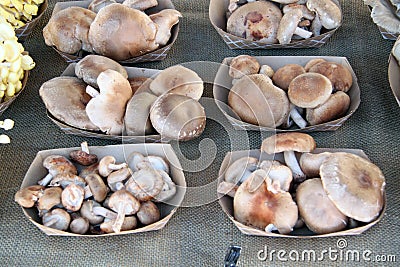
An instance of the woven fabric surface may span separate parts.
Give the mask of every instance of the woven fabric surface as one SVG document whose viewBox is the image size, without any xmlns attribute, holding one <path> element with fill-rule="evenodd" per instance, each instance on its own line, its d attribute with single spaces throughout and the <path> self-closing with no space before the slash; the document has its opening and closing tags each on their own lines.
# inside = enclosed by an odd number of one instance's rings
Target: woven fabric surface
<svg viewBox="0 0 400 267">
<path fill-rule="evenodd" d="M 314 250 L 320 255 L 324 250 L 337 249 L 338 237 L 306 239 L 270 238 L 243 235 L 226 216 L 215 197 L 215 185 L 220 165 L 226 153 L 232 150 L 254 149 L 259 148 L 262 140 L 269 133 L 235 131 L 217 108 L 209 103 L 212 99 L 212 86 L 207 84 L 203 102 L 208 116 L 207 127 L 201 138 L 185 143 L 171 142 L 185 170 L 199 170 L 185 172 L 186 180 L 189 187 L 183 204 L 164 228 L 158 231 L 137 234 L 91 238 L 55 237 L 46 235 L 28 221 L 21 209 L 14 201 L 14 194 L 19 188 L 26 172 L 38 151 L 48 149 L 79 146 L 82 141 L 87 141 L 92 146 L 120 144 L 122 142 L 67 135 L 47 118 L 45 107 L 38 94 L 40 86 L 46 81 L 61 74 L 68 65 L 53 49 L 45 45 L 41 31 L 48 21 L 56 1 L 50 0 L 48 8 L 32 33 L 23 44 L 37 63 L 36 69 L 32 70 L 25 90 L 3 114 L 0 119 L 10 118 L 15 121 L 15 127 L 6 133 L 12 138 L 11 144 L 0 146 L 0 240 L 2 248 L 0 252 L 0 265 L 5 266 L 222 266 L 225 254 L 229 245 L 234 244 L 243 247 L 238 266 L 399 266 L 392 262 L 372 262 L 329 258 L 327 253 L 323 260 L 281 261 L 275 253 L 272 259 L 260 260 L 260 251 L 265 249 L 285 252 Z M 353 116 L 335 132 L 322 132 L 312 133 L 319 147 L 362 149 L 382 170 L 386 176 L 387 207 L 385 215 L 379 223 L 360 235 L 343 237 L 348 242 L 345 250 L 371 251 L 371 260 L 377 255 L 393 255 L 400 261 L 399 251 L 400 191 L 398 180 L 400 173 L 400 164 L 398 160 L 400 149 L 399 121 L 400 110 L 389 87 L 387 69 L 389 54 L 394 42 L 383 38 L 371 19 L 369 8 L 358 0 L 340 0 L 344 14 L 344 23 L 321 48 L 299 49 L 246 50 L 230 50 L 212 26 L 208 16 L 209 1 L 174 0 L 174 5 L 183 15 L 180 24 L 180 32 L 166 59 L 160 62 L 142 63 L 133 66 L 161 69 L 180 63 L 195 61 L 207 61 L 219 63 L 225 58 L 242 54 L 285 56 L 338 56 L 347 58 L 356 74 L 361 92 L 361 104 Z"/>
</svg>

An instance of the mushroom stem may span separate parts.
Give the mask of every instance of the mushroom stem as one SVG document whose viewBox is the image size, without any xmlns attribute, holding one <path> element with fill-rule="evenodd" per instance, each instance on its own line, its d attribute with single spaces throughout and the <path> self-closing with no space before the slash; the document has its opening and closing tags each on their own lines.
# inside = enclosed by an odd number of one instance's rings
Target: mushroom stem
<svg viewBox="0 0 400 267">
<path fill-rule="evenodd" d="M 269 224 L 265 227 L 265 231 L 270 233 L 270 232 L 278 230 L 273 224 Z"/>
<path fill-rule="evenodd" d="M 117 218 L 117 213 L 114 212 L 110 210 L 100 206 L 95 206 L 97 207 L 93 207 L 93 214 L 97 215 L 113 220 Z"/>
<path fill-rule="evenodd" d="M 1 135 L 0 136 L 0 144 L 7 144 L 11 142 L 11 140 L 9 136 L 3 134 Z"/>
<path fill-rule="evenodd" d="M 114 170 L 118 170 L 124 168 L 128 166 L 127 163 L 116 164 L 110 163 L 108 166 L 109 169 Z"/>
<path fill-rule="evenodd" d="M 293 178 L 295 182 L 300 182 L 304 181 L 306 177 L 304 173 L 302 171 L 296 158 L 295 153 L 294 151 L 284 151 L 284 157 L 286 165 L 292 170 Z"/>
<path fill-rule="evenodd" d="M 238 7 L 238 6 L 237 2 L 240 0 L 230 0 L 230 5 L 229 3 L 228 9 L 231 13 L 235 11 Z"/>
<path fill-rule="evenodd" d="M 293 107 L 290 112 L 290 116 L 298 127 L 302 129 L 306 127 L 307 125 L 307 123 L 303 118 L 299 112 L 296 107 Z"/>
<path fill-rule="evenodd" d="M 90 185 L 86 185 L 84 188 L 84 198 L 86 199 L 92 197 L 93 195 L 89 186 Z"/>
<path fill-rule="evenodd" d="M 98 90 L 97 90 L 93 87 L 89 85 L 86 88 L 86 93 L 92 97 L 93 98 L 97 97 L 100 94 Z"/>
<path fill-rule="evenodd" d="M 306 39 L 311 37 L 312 36 L 312 32 L 310 32 L 301 28 L 297 27 L 294 33 L 295 34 L 301 37 Z"/>
<path fill-rule="evenodd" d="M 117 213 L 117 216 L 113 225 L 112 224 L 112 229 L 113 229 L 115 233 L 119 233 L 121 229 L 123 222 L 124 222 L 125 214 L 124 209 L 125 211 L 125 202 L 123 202 L 121 201 L 118 205 L 118 209 L 116 210 L 120 211 Z"/>
<path fill-rule="evenodd" d="M 43 186 L 47 186 L 50 182 L 52 180 L 53 176 L 52 174 L 48 173 L 44 178 L 38 181 L 38 184 Z"/>
<path fill-rule="evenodd" d="M 85 141 L 81 143 L 81 150 L 86 153 L 89 154 L 90 154 L 88 145 L 89 144 Z"/>
</svg>

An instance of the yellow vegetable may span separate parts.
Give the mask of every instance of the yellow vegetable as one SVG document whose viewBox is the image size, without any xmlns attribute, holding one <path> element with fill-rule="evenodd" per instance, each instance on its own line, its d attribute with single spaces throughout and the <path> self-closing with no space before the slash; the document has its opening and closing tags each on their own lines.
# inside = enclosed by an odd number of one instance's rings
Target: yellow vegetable
<svg viewBox="0 0 400 267">
<path fill-rule="evenodd" d="M 6 81 L 9 73 L 9 71 L 8 67 L 0 67 L 0 75 L 1 81 L 4 81 L 2 82 Z"/>
</svg>

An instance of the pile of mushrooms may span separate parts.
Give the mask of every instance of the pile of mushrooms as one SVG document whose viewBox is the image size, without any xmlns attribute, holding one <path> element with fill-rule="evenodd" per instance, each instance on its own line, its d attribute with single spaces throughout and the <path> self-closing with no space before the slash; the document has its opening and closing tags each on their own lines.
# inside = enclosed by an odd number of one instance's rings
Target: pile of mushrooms
<svg viewBox="0 0 400 267">
<path fill-rule="evenodd" d="M 90 153 L 87 148 L 87 144 L 82 144 L 82 150 L 75 150 L 70 153 L 68 158 L 61 155 L 50 155 L 44 159 L 43 166 L 48 170 L 48 174 L 35 185 L 30 186 L 20 189 L 15 195 L 15 201 L 24 208 L 36 208 L 44 226 L 63 231 L 68 231 L 78 234 L 98 234 L 117 233 L 152 224 L 160 220 L 161 216 L 157 203 L 165 202 L 173 197 L 176 192 L 176 185 L 171 178 L 169 165 L 162 157 L 151 155 L 145 156 L 139 153 L 135 152 L 128 156 L 128 163 L 117 163 L 115 158 L 110 155 L 98 159 L 96 155 Z"/>
<path fill-rule="evenodd" d="M 220 182 L 217 189 L 219 193 L 233 197 L 233 213 L 235 220 L 245 225 L 269 232 L 277 231 L 281 234 L 289 234 L 296 228 L 300 228 L 306 225 L 308 229 L 317 234 L 323 234 L 337 232 L 345 229 L 357 227 L 375 220 L 380 214 L 384 204 L 385 179 L 381 170 L 374 164 L 368 160 L 354 154 L 345 152 L 334 152 L 312 153 L 316 146 L 314 139 L 308 134 L 294 132 L 278 134 L 265 139 L 262 143 L 261 152 L 269 154 L 284 153 L 283 162 L 272 160 L 262 160 L 252 157 L 243 157 L 232 162 L 225 171 L 224 180 Z"/>
<path fill-rule="evenodd" d="M 48 23 L 43 30 L 43 34 L 45 42 L 48 46 L 53 46 L 62 52 L 69 54 L 75 54 L 82 50 L 91 53 L 100 54 L 118 61 L 125 60 L 142 55 L 155 50 L 167 44 L 171 36 L 171 30 L 174 25 L 178 23 L 181 13 L 173 9 L 165 9 L 155 14 L 147 15 L 144 11 L 147 9 L 158 5 L 157 0 L 126 0 L 121 3 L 111 0 L 101 1 L 97 0 L 93 0 L 88 8 L 76 6 L 72 6 L 55 13 L 50 19 Z"/>
<path fill-rule="evenodd" d="M 371 17 L 374 23 L 388 32 L 394 34 L 400 34 L 400 0 L 364 0 L 364 4 L 369 6 L 372 8 L 371 13 Z"/>
<path fill-rule="evenodd" d="M 172 66 L 160 72 L 154 79 L 145 77 L 133 77 L 129 78 L 126 69 L 117 62 L 109 58 L 98 55 L 88 55 L 75 65 L 75 71 L 76 77 L 63 76 L 54 78 L 44 83 L 40 88 L 39 93 L 49 112 L 57 119 L 69 125 L 80 129 L 92 131 L 99 131 L 112 135 L 141 136 L 158 133 L 165 139 L 188 140 L 195 138 L 203 132 L 206 122 L 206 115 L 203 107 L 198 101 L 202 96 L 204 87 L 202 79 L 193 71 L 181 65 Z"/>
<path fill-rule="evenodd" d="M 268 65 L 260 65 L 256 58 L 246 55 L 241 55 L 232 59 L 229 65 L 229 75 L 232 79 L 232 87 L 229 92 L 228 99 L 229 105 L 242 121 L 255 125 L 266 127 L 288 129 L 295 123 L 301 129 L 309 126 L 318 125 L 341 117 L 345 115 L 350 105 L 350 97 L 347 93 L 351 88 L 353 81 L 351 73 L 347 67 L 337 63 L 327 61 L 321 58 L 312 59 L 304 66 L 297 64 L 288 64 L 274 70 Z"/>
<path fill-rule="evenodd" d="M 259 0 L 230 0 L 227 15 L 227 32 L 236 36 L 249 40 L 272 44 L 277 43 L 284 45 L 296 40 L 302 40 L 321 35 L 321 32 L 338 28 L 341 24 L 342 18 L 342 13 L 338 3 L 334 0 Z"/>
</svg>

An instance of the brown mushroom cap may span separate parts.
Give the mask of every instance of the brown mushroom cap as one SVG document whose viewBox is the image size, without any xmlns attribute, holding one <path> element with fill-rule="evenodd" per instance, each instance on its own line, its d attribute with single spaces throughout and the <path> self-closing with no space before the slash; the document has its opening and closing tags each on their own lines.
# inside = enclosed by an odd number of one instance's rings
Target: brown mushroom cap
<svg viewBox="0 0 400 267">
<path fill-rule="evenodd" d="M 159 220 L 160 220 L 160 212 L 157 206 L 151 201 L 142 202 L 140 208 L 136 215 L 138 219 L 142 224 L 147 225 L 151 224 Z"/>
<path fill-rule="evenodd" d="M 326 102 L 329 98 L 332 93 L 332 85 L 329 79 L 323 75 L 316 73 L 305 73 L 300 75 L 293 79 L 289 86 L 288 93 L 289 98 L 292 103 L 299 107 L 306 108 L 314 108 Z"/>
<path fill-rule="evenodd" d="M 309 72 L 310 68 L 315 65 L 322 62 L 326 62 L 326 60 L 321 58 L 315 58 L 317 59 L 313 59 L 309 61 L 308 61 L 304 67 L 304 69 L 307 71 L 305 72 Z"/>
<path fill-rule="evenodd" d="M 138 171 L 134 172 L 130 179 L 126 182 L 125 186 L 127 191 L 128 191 L 140 201 L 148 201 L 154 199 L 162 190 L 164 185 L 164 181 L 162 177 L 158 172 L 154 170 L 149 168 L 145 168 Z"/>
<path fill-rule="evenodd" d="M 305 175 L 309 178 L 315 178 L 320 176 L 319 170 L 321 165 L 331 153 L 329 152 L 318 153 L 316 154 L 306 152 L 301 154 L 299 161 L 300 166 Z"/>
<path fill-rule="evenodd" d="M 153 126 L 162 137 L 167 138 L 185 141 L 198 137 L 204 131 L 206 123 L 206 115 L 203 107 L 199 102 L 187 96 L 175 94 L 164 94 L 158 98 L 151 108 L 150 113 L 150 119 Z"/>
<path fill-rule="evenodd" d="M 190 97 L 196 100 L 200 99 L 203 93 L 204 86 L 203 85 L 203 80 L 199 77 L 197 73 L 190 69 L 180 65 L 176 65 L 165 69 L 160 72 L 150 84 L 150 89 L 153 94 L 157 96 L 167 93 L 171 93 L 183 95 Z"/>
<path fill-rule="evenodd" d="M 97 126 L 92 123 L 86 113 L 85 109 L 87 104 L 91 98 L 86 92 L 86 84 L 81 80 L 75 77 L 56 77 L 42 84 L 39 90 L 39 93 L 48 111 L 57 119 L 71 126 L 87 130 L 100 130 Z"/>
<path fill-rule="evenodd" d="M 125 68 L 117 62 L 109 58 L 99 55 L 87 55 L 75 65 L 75 75 L 79 78 L 83 79 L 86 83 L 95 88 L 99 88 L 97 82 L 97 78 L 101 72 L 106 71 L 104 70 L 110 69 L 114 70 L 120 73 L 123 77 L 128 78 L 127 72 Z"/>
<path fill-rule="evenodd" d="M 163 46 L 167 44 L 170 39 L 172 27 L 178 23 L 179 22 L 179 18 L 183 15 L 178 11 L 174 9 L 164 9 L 156 13 L 149 16 L 152 21 L 156 24 L 157 24 L 158 28 L 156 36 L 156 40 L 155 40 L 158 45 Z"/>
<path fill-rule="evenodd" d="M 89 28 L 97 14 L 85 8 L 76 6 L 72 6 L 58 12 L 51 17 L 47 24 L 43 29 L 43 34 L 45 42 L 48 46 L 54 46 L 59 50 L 65 53 L 74 54 L 82 49 L 89 52 L 92 52 L 92 48 L 88 40 L 88 34 Z"/>
<path fill-rule="evenodd" d="M 125 215 L 132 215 L 136 213 L 140 208 L 140 202 L 128 191 L 123 189 L 117 191 L 112 194 L 109 200 L 109 205 L 111 209 L 118 213 L 117 217 L 114 222 L 112 228 L 114 232 L 119 233 L 122 227 L 124 221 Z"/>
<path fill-rule="evenodd" d="M 79 234 L 84 234 L 88 231 L 90 226 L 89 221 L 88 219 L 81 217 L 77 216 L 74 212 L 72 215 L 73 219 L 70 224 L 69 227 L 71 231 L 71 232 Z"/>
<path fill-rule="evenodd" d="M 126 231 L 131 230 L 136 228 L 137 224 L 137 220 L 135 216 L 126 216 L 121 226 L 121 231 Z M 100 228 L 103 232 L 108 233 L 114 233 L 113 224 L 114 226 L 115 220 L 108 220 L 101 223 Z"/>
<path fill-rule="evenodd" d="M 61 204 L 61 197 L 62 189 L 59 187 L 48 187 L 50 188 L 46 188 L 43 192 L 43 195 L 39 198 L 37 207 L 40 213 L 49 211 L 52 208 L 57 205 Z"/>
<path fill-rule="evenodd" d="M 333 62 L 323 62 L 316 64 L 310 68 L 309 72 L 319 73 L 323 75 L 328 78 L 331 82 L 335 90 L 346 92 L 351 88 L 353 81 L 351 73 L 347 68 L 340 64 Z"/>
<path fill-rule="evenodd" d="M 245 39 L 269 43 L 277 43 L 277 32 L 280 21 L 282 17 L 282 12 L 276 4 L 268 1 L 255 1 L 257 2 L 248 3 L 238 8 L 227 20 L 227 32 L 234 35 Z"/>
<path fill-rule="evenodd" d="M 384 203 L 384 197 L 385 179 L 383 173 L 376 165 L 365 159 L 353 154 L 341 152 L 331 154 L 323 163 L 320 168 L 320 173 L 323 186 L 329 197 L 340 211 L 348 217 L 364 222 L 370 222 L 378 217 Z"/>
<path fill-rule="evenodd" d="M 234 58 L 233 58 L 229 65 L 229 76 L 233 78 L 234 79 L 238 79 L 244 76 L 245 75 L 256 74 L 258 73 L 260 69 L 260 65 L 256 58 L 253 57 L 248 55 L 240 55 Z"/>
<path fill-rule="evenodd" d="M 71 215 L 70 217 L 69 213 L 62 209 L 58 208 L 57 208 L 43 215 L 42 220 L 43 225 L 51 228 L 63 231 L 65 231 L 68 229 L 71 219 Z"/>
<path fill-rule="evenodd" d="M 300 184 L 296 191 L 296 201 L 300 214 L 308 228 L 315 233 L 322 234 L 339 231 L 345 228 L 347 224 L 347 217 L 337 209 L 324 190 L 321 179 L 317 178 L 307 180 Z"/>
<path fill-rule="evenodd" d="M 283 123 L 289 112 L 289 101 L 285 92 L 268 81 L 268 77 L 262 74 L 256 74 L 243 77 L 238 82 L 234 84 L 229 93 L 228 98 L 228 104 L 239 116 L 244 121 L 256 125 L 268 127 L 278 127 Z"/>
<path fill-rule="evenodd" d="M 14 197 L 15 201 L 20 205 L 23 207 L 28 208 L 33 207 L 38 199 L 40 194 L 42 194 L 42 193 L 45 188 L 44 186 L 38 185 L 32 185 L 34 186 L 29 186 L 21 189 L 17 191 Z"/>
<path fill-rule="evenodd" d="M 310 152 L 316 148 L 316 143 L 312 136 L 304 133 L 294 132 L 284 133 L 277 134 L 267 138 L 262 142 L 261 151 L 262 151 L 268 154 L 278 153 L 286 151 Z"/>
<path fill-rule="evenodd" d="M 92 194 L 94 198 L 97 202 L 102 202 L 107 197 L 108 189 L 102 178 L 97 174 L 92 173 L 87 176 L 86 176 L 85 180 L 89 187 Z"/>
<path fill-rule="evenodd" d="M 326 102 L 319 106 L 313 109 L 306 109 L 306 119 L 310 125 L 315 125 L 330 121 L 345 115 L 350 105 L 350 96 L 345 93 L 341 91 L 337 91 L 336 93 L 332 94 Z"/>
<path fill-rule="evenodd" d="M 115 60 L 124 60 L 144 54 L 157 49 L 158 45 L 155 41 L 157 30 L 157 25 L 143 12 L 128 7 L 118 3 L 114 3 L 101 8 L 90 27 L 88 35 L 89 41 L 96 53 L 109 57 Z"/>
<path fill-rule="evenodd" d="M 296 77 L 302 74 L 306 73 L 305 69 L 301 66 L 297 64 L 287 64 L 277 70 L 276 71 L 272 77 L 272 80 L 276 86 L 286 91 L 288 90 L 290 82 Z"/>
<path fill-rule="evenodd" d="M 61 196 L 61 200 L 64 207 L 68 210 L 73 211 L 77 211 L 80 209 L 84 199 L 84 195 L 85 193 L 83 187 L 79 186 L 74 183 L 72 183 L 66 187 L 62 192 Z"/>
</svg>

